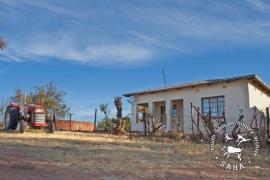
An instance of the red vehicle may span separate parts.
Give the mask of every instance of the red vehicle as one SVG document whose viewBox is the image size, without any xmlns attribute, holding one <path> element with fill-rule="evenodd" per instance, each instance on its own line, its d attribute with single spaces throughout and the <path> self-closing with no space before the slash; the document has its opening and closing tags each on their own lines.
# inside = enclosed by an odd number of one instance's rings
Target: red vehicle
<svg viewBox="0 0 270 180">
<path fill-rule="evenodd" d="M 47 118 L 45 110 L 42 105 L 31 104 L 23 106 L 18 105 L 20 104 L 15 103 L 11 103 L 6 109 L 4 120 L 4 125 L 6 130 L 16 130 L 22 133 L 23 133 L 26 127 L 29 126 L 33 128 L 43 128 L 47 130 L 48 132 L 53 133 L 55 129 L 55 118 L 51 119 Z"/>
</svg>

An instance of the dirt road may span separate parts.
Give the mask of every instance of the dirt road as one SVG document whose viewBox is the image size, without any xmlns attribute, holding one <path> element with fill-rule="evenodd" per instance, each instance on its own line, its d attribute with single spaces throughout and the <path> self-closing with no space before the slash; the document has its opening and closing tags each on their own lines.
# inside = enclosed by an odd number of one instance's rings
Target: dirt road
<svg viewBox="0 0 270 180">
<path fill-rule="evenodd" d="M 51 180 L 55 179 L 60 180 L 101 179 L 217 179 L 240 179 L 268 179 L 270 173 L 269 168 L 269 159 L 265 161 L 263 166 L 250 169 L 241 173 L 235 173 L 227 172 L 216 166 L 215 162 L 208 159 L 207 154 L 207 145 L 192 145 L 183 143 L 181 144 L 153 142 L 141 139 L 131 139 L 127 137 L 120 137 L 108 135 L 96 134 L 87 134 L 63 132 L 58 132 L 52 136 L 44 133 L 28 132 L 24 134 L 8 134 L 0 131 L 0 179 L 7 180 L 29 180 L 34 179 Z"/>
</svg>

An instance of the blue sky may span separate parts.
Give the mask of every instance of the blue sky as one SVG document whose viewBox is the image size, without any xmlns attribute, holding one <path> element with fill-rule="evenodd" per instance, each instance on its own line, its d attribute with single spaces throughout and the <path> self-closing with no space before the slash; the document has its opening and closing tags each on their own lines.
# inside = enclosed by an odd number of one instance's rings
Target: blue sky
<svg viewBox="0 0 270 180">
<path fill-rule="evenodd" d="M 0 34 L 9 42 L 6 50 L 0 52 L 0 99 L 10 97 L 17 86 L 29 92 L 33 86 L 47 83 L 52 80 L 56 82 L 58 86 L 67 92 L 66 100 L 76 119 L 93 119 L 94 108 L 98 107 L 100 103 L 110 103 L 112 110 L 111 115 L 116 114 L 113 105 L 113 96 L 144 89 L 163 86 L 162 68 L 165 69 L 168 85 L 177 84 L 200 80 L 250 74 L 257 74 L 270 85 L 270 2 L 266 0 L 228 0 L 224 1 L 204 0 L 200 1 L 194 0 L 185 1 L 181 0 L 97 0 L 93 1 L 81 0 L 71 1 L 65 0 L 0 0 Z M 130 109 L 129 105 L 124 99 L 124 114 L 129 113 Z M 103 117 L 99 112 L 99 118 Z"/>
</svg>

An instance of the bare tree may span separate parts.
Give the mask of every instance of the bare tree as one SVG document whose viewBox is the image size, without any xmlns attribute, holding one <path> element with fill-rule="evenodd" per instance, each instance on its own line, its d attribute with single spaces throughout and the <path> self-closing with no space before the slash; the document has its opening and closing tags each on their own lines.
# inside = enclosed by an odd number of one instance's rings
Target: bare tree
<svg viewBox="0 0 270 180">
<path fill-rule="evenodd" d="M 2 49 L 2 50 L 6 48 L 6 42 L 1 36 L 0 39 L 0 49 Z"/>
<path fill-rule="evenodd" d="M 243 123 L 244 117 L 245 116 L 241 113 L 239 117 L 238 121 L 235 126 L 232 132 L 232 138 L 233 136 L 234 140 L 237 140 L 238 136 L 241 132 L 241 126 L 238 124 Z"/>
<path fill-rule="evenodd" d="M 4 122 L 3 121 L 5 115 L 5 111 L 8 104 L 8 101 L 6 100 L 0 100 L 0 122 Z"/>
<path fill-rule="evenodd" d="M 114 133 L 117 134 L 125 134 L 126 132 L 124 128 L 125 126 L 125 122 L 123 118 L 122 117 L 122 97 L 118 96 L 114 98 L 114 103 L 117 110 L 117 121 L 116 126 L 114 130 Z"/>
<path fill-rule="evenodd" d="M 146 126 L 145 131 L 146 129 L 145 135 L 151 135 L 164 134 L 166 129 L 165 127 L 166 121 L 167 120 L 160 122 L 159 122 L 155 119 L 153 115 L 149 113 L 147 113 L 145 119 L 145 124 Z"/>
</svg>

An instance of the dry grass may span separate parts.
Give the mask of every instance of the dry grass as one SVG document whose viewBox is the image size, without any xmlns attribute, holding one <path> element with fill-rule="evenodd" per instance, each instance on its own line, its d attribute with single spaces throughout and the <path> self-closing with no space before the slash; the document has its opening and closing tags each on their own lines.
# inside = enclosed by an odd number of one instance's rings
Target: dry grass
<svg viewBox="0 0 270 180">
<path fill-rule="evenodd" d="M 146 139 L 142 137 L 115 136 L 104 134 L 84 133 L 62 132 L 57 132 L 54 134 L 48 134 L 37 131 L 33 131 L 22 134 L 0 132 L 0 148 L 6 148 L 10 150 L 15 150 L 19 152 L 26 158 L 64 167 L 70 167 L 78 169 L 81 171 L 102 174 L 105 179 L 109 177 L 120 177 L 124 174 L 124 179 L 143 178 L 147 179 L 170 178 L 180 175 L 209 178 L 224 178 L 228 176 L 232 178 L 244 177 L 269 176 L 270 166 L 270 160 L 268 151 L 263 151 L 259 157 L 259 161 L 255 168 L 251 168 L 239 173 L 235 173 L 227 172 L 217 167 L 216 161 L 214 161 L 209 152 L 209 145 L 192 143 L 186 140 L 174 141 L 167 139 Z"/>
</svg>

